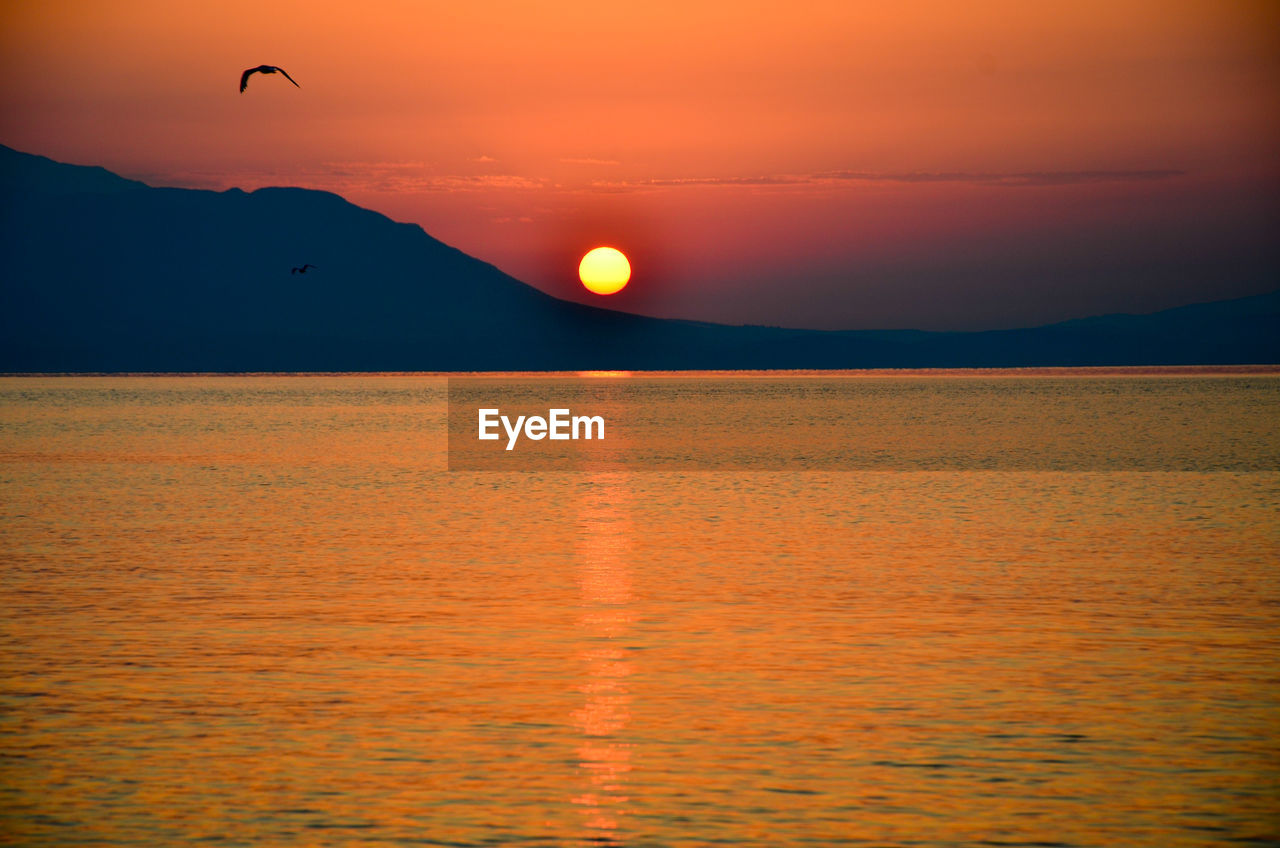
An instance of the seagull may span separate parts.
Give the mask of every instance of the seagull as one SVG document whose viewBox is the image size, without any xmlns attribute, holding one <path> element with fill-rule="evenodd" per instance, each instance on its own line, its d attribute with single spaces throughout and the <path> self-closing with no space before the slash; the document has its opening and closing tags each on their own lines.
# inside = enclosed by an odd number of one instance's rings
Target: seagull
<svg viewBox="0 0 1280 848">
<path fill-rule="evenodd" d="M 283 68 L 264 64 L 244 71 L 241 76 L 239 89 L 242 94 L 246 89 L 250 75 L 254 73 L 273 74 L 278 72 L 282 74 L 292 83 L 297 87 L 301 87 L 288 74 Z"/>
<path fill-rule="evenodd" d="M 291 270 L 291 274 L 305 274 L 308 269 L 313 269 L 318 267 L 306 262 L 302 267 L 293 267 Z"/>
</svg>

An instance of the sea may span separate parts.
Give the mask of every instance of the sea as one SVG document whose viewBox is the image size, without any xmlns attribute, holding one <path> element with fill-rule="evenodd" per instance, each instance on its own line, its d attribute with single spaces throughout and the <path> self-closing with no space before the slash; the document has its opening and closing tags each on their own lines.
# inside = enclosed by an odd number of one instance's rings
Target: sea
<svg viewBox="0 0 1280 848">
<path fill-rule="evenodd" d="M 631 387 L 672 407 L 650 404 L 646 456 L 564 469 L 535 462 L 474 470 L 451 459 L 450 410 L 462 378 L 437 374 L 13 376 L 0 378 L 0 843 L 16 845 L 425 846 L 1194 846 L 1280 845 L 1280 371 L 1274 367 L 1011 371 L 473 374 L 499 402 L 550 387 Z M 732 456 L 708 459 L 689 421 L 731 421 Z M 821 429 L 822 451 L 795 449 Z"/>
</svg>

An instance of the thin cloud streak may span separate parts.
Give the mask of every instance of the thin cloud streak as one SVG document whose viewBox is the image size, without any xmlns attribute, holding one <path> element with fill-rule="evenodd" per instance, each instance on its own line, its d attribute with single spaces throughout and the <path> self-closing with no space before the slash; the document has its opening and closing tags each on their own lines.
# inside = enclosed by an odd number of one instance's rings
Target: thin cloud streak
<svg viewBox="0 0 1280 848">
<path fill-rule="evenodd" d="M 151 184 L 218 190 L 237 188 L 248 190 L 272 186 L 292 186 L 338 193 L 375 192 L 425 193 L 474 192 L 497 189 L 537 190 L 549 185 L 546 180 L 512 174 L 446 175 L 421 173 L 428 165 L 418 162 L 336 162 L 309 169 L 243 171 L 231 174 L 206 171 L 191 171 L 135 173 L 130 176 Z"/>
<path fill-rule="evenodd" d="M 899 172 L 833 171 L 804 175 L 766 175 L 762 176 L 661 178 L 635 181 L 592 181 L 591 188 L 619 191 L 655 188 L 697 186 L 813 186 L 855 182 L 882 183 L 959 183 L 1013 187 L 1076 185 L 1086 183 L 1111 182 L 1143 182 L 1170 179 L 1186 175 L 1187 171 L 1171 169 L 1151 169 L 1147 170 L 1110 170 L 1042 171 L 998 173 L 990 172 Z"/>
<path fill-rule="evenodd" d="M 1111 182 L 1153 182 L 1184 177 L 1188 171 L 1172 169 L 993 172 L 884 172 L 841 170 L 802 175 L 783 174 L 747 176 L 682 177 L 635 180 L 591 180 L 578 186 L 552 183 L 549 178 L 509 174 L 430 174 L 430 162 L 369 162 L 324 162 L 320 167 L 308 169 L 249 171 L 231 175 L 197 171 L 136 174 L 130 175 L 150 183 L 217 189 L 236 187 L 251 189 L 267 186 L 290 185 L 337 192 L 387 192 L 420 193 L 480 192 L 490 190 L 557 190 L 620 193 L 691 187 L 742 187 L 746 188 L 835 187 L 860 183 L 904 184 L 965 184 L 1015 188 L 1067 186 Z M 562 162 L 616 164 L 610 160 L 561 160 Z"/>
<path fill-rule="evenodd" d="M 1136 182 L 1168 179 L 1185 175 L 1187 171 L 1168 169 L 1144 170 L 1105 170 L 1045 171 L 998 173 L 970 172 L 922 172 L 884 173 L 849 171 L 824 172 L 813 176 L 815 182 L 828 180 L 849 181 L 917 183 L 935 183 L 950 182 L 1013 186 L 1043 186 L 1103 182 Z"/>
</svg>

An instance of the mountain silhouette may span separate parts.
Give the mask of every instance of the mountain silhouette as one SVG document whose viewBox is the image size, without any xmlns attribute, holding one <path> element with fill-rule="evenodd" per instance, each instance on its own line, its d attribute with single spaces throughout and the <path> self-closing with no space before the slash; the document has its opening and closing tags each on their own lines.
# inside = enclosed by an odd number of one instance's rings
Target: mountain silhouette
<svg viewBox="0 0 1280 848">
<path fill-rule="evenodd" d="M 214 191 L 150 187 L 97 168 L 64 164 L 0 146 L 0 372 L 702 369 L 924 367 L 1273 363 L 1280 360 L 1280 292 L 1141 315 L 1112 315 L 1020 330 L 965 332 L 796 330 L 650 318 L 555 299 L 427 235 L 419 226 L 396 222 L 327 192 L 290 188 Z M 290 274 L 299 257 L 305 257 L 324 273 Z"/>
</svg>

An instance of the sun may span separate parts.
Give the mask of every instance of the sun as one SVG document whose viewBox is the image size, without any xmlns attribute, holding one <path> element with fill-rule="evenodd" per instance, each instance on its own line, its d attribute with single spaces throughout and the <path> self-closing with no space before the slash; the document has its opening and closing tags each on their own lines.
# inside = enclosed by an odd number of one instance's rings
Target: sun
<svg viewBox="0 0 1280 848">
<path fill-rule="evenodd" d="M 604 295 L 614 294 L 626 286 L 630 279 L 631 269 L 628 259 L 621 251 L 611 247 L 597 247 L 584 254 L 579 266 L 579 276 L 584 286 L 593 293 Z"/>
</svg>

